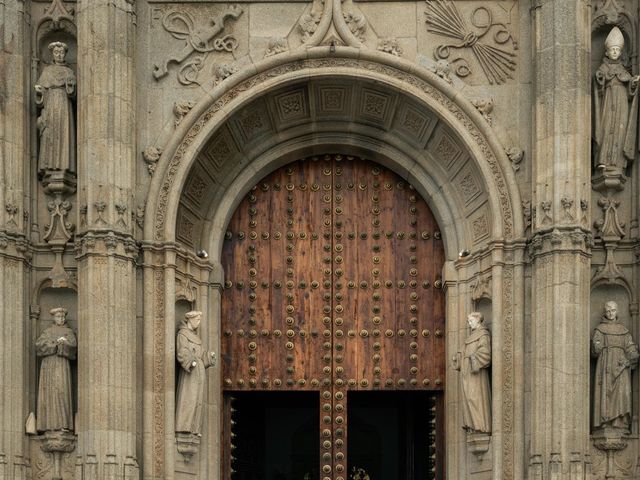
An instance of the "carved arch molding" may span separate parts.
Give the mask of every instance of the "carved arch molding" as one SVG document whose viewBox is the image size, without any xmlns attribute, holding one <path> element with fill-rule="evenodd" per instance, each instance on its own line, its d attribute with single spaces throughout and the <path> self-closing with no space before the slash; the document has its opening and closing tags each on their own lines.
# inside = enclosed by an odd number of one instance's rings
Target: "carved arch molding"
<svg viewBox="0 0 640 480">
<path fill-rule="evenodd" d="M 227 225 L 238 204 L 258 181 L 285 164 L 305 156 L 334 151 L 365 157 L 384 165 L 412 183 L 427 202 L 443 232 L 446 258 L 452 262 L 463 247 L 480 252 L 496 239 L 509 243 L 521 237 L 523 225 L 519 198 L 502 148 L 480 114 L 439 78 L 426 72 L 415 75 L 400 66 L 383 65 L 372 59 L 322 58 L 301 60 L 264 68 L 248 78 L 230 78 L 226 89 L 217 88 L 183 118 L 159 160 L 147 203 L 149 215 L 145 218 L 145 236 L 156 245 L 176 241 L 188 252 L 205 247 L 216 263 L 221 251 Z M 495 320 L 493 334 L 497 352 L 501 352 L 501 367 L 494 370 L 494 382 L 502 385 L 500 413 L 494 421 L 493 453 L 501 458 L 501 478 L 514 478 L 515 460 L 514 414 L 517 396 L 513 382 L 514 330 L 514 254 L 506 251 L 499 291 L 494 292 L 494 306 L 501 317 Z M 156 453 L 153 475 L 161 475 L 174 452 L 165 429 L 172 414 L 165 403 L 166 386 L 154 381 L 153 402 L 155 413 L 150 437 Z M 170 342 L 164 323 L 175 292 L 168 289 L 165 275 L 156 270 L 153 279 L 155 297 L 152 308 L 154 352 L 164 352 Z M 165 372 L 172 357 L 155 353 L 152 366 L 154 372 Z M 149 373 L 156 380 L 162 376 Z"/>
</svg>

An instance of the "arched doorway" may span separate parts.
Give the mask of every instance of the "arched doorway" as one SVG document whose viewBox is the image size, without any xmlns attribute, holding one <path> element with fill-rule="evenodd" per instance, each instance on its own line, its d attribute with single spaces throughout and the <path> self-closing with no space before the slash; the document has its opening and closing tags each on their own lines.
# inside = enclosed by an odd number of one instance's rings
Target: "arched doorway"
<svg viewBox="0 0 640 480">
<path fill-rule="evenodd" d="M 223 478 L 246 480 L 268 480 L 372 478 L 444 479 L 445 301 L 441 278 L 445 255 L 438 226 L 425 201 L 408 182 L 380 165 L 351 155 L 329 154 L 306 158 L 281 167 L 259 182 L 242 200 L 229 223 L 221 258 L 226 280 L 222 301 L 221 324 L 223 412 Z"/>
</svg>

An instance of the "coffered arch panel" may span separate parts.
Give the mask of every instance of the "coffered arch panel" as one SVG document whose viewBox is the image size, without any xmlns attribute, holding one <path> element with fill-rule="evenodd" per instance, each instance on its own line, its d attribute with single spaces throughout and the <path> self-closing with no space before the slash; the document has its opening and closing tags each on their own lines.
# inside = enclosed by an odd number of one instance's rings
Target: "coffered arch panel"
<svg viewBox="0 0 640 480">
<path fill-rule="evenodd" d="M 505 155 L 491 128 L 470 103 L 439 78 L 425 71 L 419 76 L 362 60 L 335 59 L 340 68 L 332 68 L 332 60 L 303 61 L 277 67 L 246 79 L 239 78 L 223 92 L 211 92 L 215 100 L 200 104 L 184 119 L 162 156 L 149 195 L 150 214 L 146 221 L 145 231 L 150 240 L 159 241 L 174 238 L 188 248 L 207 247 L 219 251 L 220 241 L 201 237 L 207 225 L 223 226 L 228 217 L 216 218 L 211 205 L 220 205 L 221 200 L 236 205 L 251 186 L 252 179 L 257 180 L 288 160 L 327 149 L 329 138 L 393 169 L 400 174 L 419 176 L 436 188 L 423 192 L 443 227 L 443 234 L 450 239 L 447 257 L 452 258 L 458 248 L 474 248 L 491 239 L 517 239 L 522 231 L 519 196 Z M 276 162 L 263 169 L 260 165 L 266 162 Z"/>
<path fill-rule="evenodd" d="M 248 188 L 279 165 L 294 158 L 334 150 L 349 154 L 357 154 L 386 165 L 407 179 L 418 176 L 423 176 L 421 194 L 427 198 L 450 241 L 450 259 L 462 248 L 475 249 L 501 230 L 501 225 L 492 223 L 490 188 L 457 133 L 432 112 L 405 94 L 370 81 L 318 78 L 297 83 L 275 90 L 255 99 L 228 118 L 199 153 L 187 176 L 176 219 L 176 239 L 188 249 L 206 248 L 219 253 L 220 239 L 215 233 L 224 230 L 229 214 Z M 218 211 L 226 213 L 216 217 L 216 206 L 223 206 Z"/>
</svg>

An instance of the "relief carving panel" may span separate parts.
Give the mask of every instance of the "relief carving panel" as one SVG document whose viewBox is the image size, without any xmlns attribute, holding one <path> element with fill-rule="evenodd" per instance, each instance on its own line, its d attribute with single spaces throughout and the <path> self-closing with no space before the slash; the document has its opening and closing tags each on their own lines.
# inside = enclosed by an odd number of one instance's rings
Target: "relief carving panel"
<svg viewBox="0 0 640 480">
<path fill-rule="evenodd" d="M 170 41 L 164 50 L 175 52 L 154 64 L 152 72 L 154 78 L 159 81 L 168 75 L 172 64 L 177 64 L 177 80 L 182 86 L 199 85 L 211 79 L 215 69 L 218 65 L 235 59 L 240 42 L 233 31 L 238 19 L 244 13 L 244 9 L 237 5 L 232 5 L 223 10 L 220 6 L 212 8 L 176 8 L 169 6 L 159 6 L 152 8 L 152 27 L 160 25 L 165 34 L 156 36 L 158 42 L 167 43 L 170 35 L 179 42 Z M 173 47 L 174 44 L 183 45 L 180 49 Z"/>
<path fill-rule="evenodd" d="M 515 38 L 512 22 L 517 11 L 517 2 L 496 2 L 492 4 L 477 6 L 475 2 L 454 2 L 450 0 L 427 0 L 425 12 L 427 36 L 423 42 L 425 54 L 430 55 L 437 61 L 444 60 L 448 61 L 456 75 L 474 84 L 503 84 L 515 78 L 518 44 Z"/>
</svg>

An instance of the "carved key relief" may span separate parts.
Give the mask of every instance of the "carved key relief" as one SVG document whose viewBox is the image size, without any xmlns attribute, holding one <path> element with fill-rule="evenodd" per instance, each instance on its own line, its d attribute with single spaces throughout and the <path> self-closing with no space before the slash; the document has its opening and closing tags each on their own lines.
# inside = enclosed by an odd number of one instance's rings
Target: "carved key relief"
<svg viewBox="0 0 640 480">
<path fill-rule="evenodd" d="M 151 39 L 164 47 L 152 53 L 152 76 L 157 81 L 162 81 L 165 77 L 174 75 L 179 84 L 186 86 L 210 86 L 224 75 L 220 72 L 232 72 L 237 70 L 236 62 L 248 51 L 247 39 L 248 21 L 245 13 L 246 7 L 234 4 L 204 5 L 155 5 L 151 9 Z"/>
<path fill-rule="evenodd" d="M 515 78 L 518 48 L 517 35 L 517 2 L 483 2 L 479 6 L 478 2 L 441 0 L 426 0 L 425 17 L 426 35 L 419 36 L 419 49 L 421 53 L 431 56 L 437 61 L 446 61 L 458 77 L 464 78 L 467 83 L 478 85 L 483 84 L 498 85 L 507 83 Z"/>
</svg>

